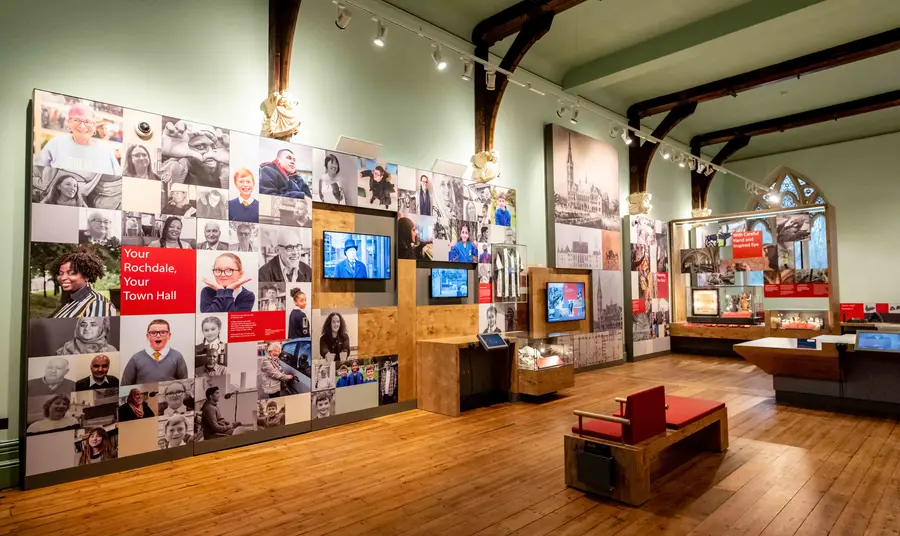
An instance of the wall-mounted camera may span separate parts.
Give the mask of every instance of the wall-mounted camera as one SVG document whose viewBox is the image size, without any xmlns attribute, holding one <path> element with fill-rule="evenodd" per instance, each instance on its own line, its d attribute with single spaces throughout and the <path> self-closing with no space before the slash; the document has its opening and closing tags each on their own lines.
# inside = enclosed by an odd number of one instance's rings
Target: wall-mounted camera
<svg viewBox="0 0 900 536">
<path fill-rule="evenodd" d="M 153 135 L 153 130 L 152 126 L 149 122 L 141 121 L 135 124 L 135 131 L 138 137 L 145 141 L 150 139 Z"/>
</svg>

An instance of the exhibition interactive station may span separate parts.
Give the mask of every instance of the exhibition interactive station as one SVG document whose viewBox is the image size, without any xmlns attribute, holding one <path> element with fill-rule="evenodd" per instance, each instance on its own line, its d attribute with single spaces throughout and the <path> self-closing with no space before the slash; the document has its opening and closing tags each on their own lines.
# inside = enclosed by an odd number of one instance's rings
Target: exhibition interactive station
<svg viewBox="0 0 900 536">
<path fill-rule="evenodd" d="M 547 125 L 547 260 L 552 267 L 529 265 L 529 245 L 517 231 L 517 192 L 480 173 L 462 179 L 464 170 L 420 170 L 349 151 L 316 148 L 37 89 L 34 100 L 26 354 L 22 357 L 23 488 L 38 487 L 327 428 L 416 408 L 452 417 L 498 403 L 540 404 L 575 385 L 575 373 L 671 353 L 737 355 L 773 375 L 778 402 L 814 403 L 840 409 L 900 408 L 900 394 L 892 386 L 900 334 L 877 330 L 879 325 L 844 322 L 838 297 L 834 210 L 826 204 L 667 222 L 638 215 L 620 216 L 618 173 L 595 175 L 584 162 L 589 153 L 617 162 L 613 146 L 556 125 Z M 693 447 L 721 452 L 729 446 L 724 403 L 667 395 L 661 386 L 636 393 L 609 393 L 621 406 L 614 416 L 576 411 L 565 439 L 566 481 L 572 486 L 636 505 L 648 499 L 653 478 L 673 451 Z"/>
</svg>

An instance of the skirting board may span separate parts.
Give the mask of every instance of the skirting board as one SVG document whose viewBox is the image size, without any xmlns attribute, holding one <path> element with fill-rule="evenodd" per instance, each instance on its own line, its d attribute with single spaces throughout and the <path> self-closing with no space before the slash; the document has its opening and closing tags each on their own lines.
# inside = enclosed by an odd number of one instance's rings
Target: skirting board
<svg viewBox="0 0 900 536">
<path fill-rule="evenodd" d="M 666 356 L 672 354 L 671 350 L 666 350 L 662 351 L 638 356 L 634 356 L 632 362 L 636 362 L 654 358 Z"/>
<path fill-rule="evenodd" d="M 416 409 L 417 400 L 406 401 L 335 416 L 327 419 L 316 419 L 310 422 L 299 423 L 265 430 L 250 434 L 194 443 L 193 447 L 188 446 L 136 455 L 87 466 L 83 466 L 26 477 L 23 484 L 24 489 L 33 489 L 128 470 L 202 454 L 250 445 L 360 421 Z M 17 476 L 12 485 L 18 482 Z M 21 465 L 16 466 L 21 470 Z"/>
</svg>

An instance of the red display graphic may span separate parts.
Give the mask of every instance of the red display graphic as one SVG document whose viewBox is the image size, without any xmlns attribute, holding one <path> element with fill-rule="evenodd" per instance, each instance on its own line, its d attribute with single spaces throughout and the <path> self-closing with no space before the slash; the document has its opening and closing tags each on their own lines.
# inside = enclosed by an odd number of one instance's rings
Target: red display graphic
<svg viewBox="0 0 900 536">
<path fill-rule="evenodd" d="M 769 298 L 779 298 L 783 297 L 798 298 L 817 298 L 829 296 L 828 283 L 801 283 L 799 284 L 768 284 L 764 286 L 764 297 Z"/>
<path fill-rule="evenodd" d="M 657 298 L 664 299 L 669 299 L 669 274 L 664 272 L 656 273 L 657 294 Z"/>
<path fill-rule="evenodd" d="M 632 302 L 632 310 L 633 314 L 646 313 L 646 300 L 640 299 L 633 299 Z"/>
<path fill-rule="evenodd" d="M 196 307 L 195 286 L 196 282 L 195 275 L 196 258 L 194 250 L 138 247 L 122 247 L 121 260 L 121 315 L 180 314 L 187 313 L 194 314 Z"/>
<path fill-rule="evenodd" d="M 860 320 L 864 320 L 865 316 L 864 311 L 864 305 L 861 303 L 840 303 L 840 313 L 841 321 Z"/>
<path fill-rule="evenodd" d="M 259 311 L 261 312 L 228 313 L 228 343 L 253 342 L 265 340 L 277 340 L 286 338 L 285 311 Z"/>
<path fill-rule="evenodd" d="M 492 303 L 492 284 L 488 283 L 478 283 L 478 303 Z"/>
<path fill-rule="evenodd" d="M 743 232 L 736 232 L 732 233 L 733 259 L 739 259 L 759 258 L 764 256 L 762 245 L 762 231 L 745 231 Z"/>
</svg>

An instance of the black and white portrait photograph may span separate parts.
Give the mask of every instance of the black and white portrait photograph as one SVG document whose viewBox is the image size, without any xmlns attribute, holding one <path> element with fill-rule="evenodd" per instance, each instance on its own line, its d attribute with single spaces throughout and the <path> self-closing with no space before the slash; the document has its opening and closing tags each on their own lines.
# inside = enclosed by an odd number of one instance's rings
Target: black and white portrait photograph
<svg viewBox="0 0 900 536">
<path fill-rule="evenodd" d="M 358 201 L 358 207 L 371 208 L 384 210 L 397 211 L 399 169 L 397 165 L 373 159 L 359 157 L 358 165 L 359 173 L 358 189 L 361 196 Z"/>
<path fill-rule="evenodd" d="M 716 250 L 712 248 L 695 248 L 691 249 L 683 249 L 680 251 L 681 259 L 681 273 L 709 273 L 717 271 L 718 260 Z"/>
<path fill-rule="evenodd" d="M 42 91 L 35 91 L 34 115 L 33 165 L 84 171 L 121 177 L 122 170 L 119 160 L 122 153 L 123 129 L 123 107 Z M 118 208 L 102 206 L 97 208 Z"/>
<path fill-rule="evenodd" d="M 177 413 L 170 416 L 161 416 L 158 420 L 158 436 L 157 434 L 158 447 L 160 450 L 176 448 L 191 445 L 195 439 L 194 432 L 194 425 L 195 421 L 193 413 L 188 415 Z"/>
<path fill-rule="evenodd" d="M 260 205 L 259 222 L 265 224 L 308 228 L 312 226 L 312 198 L 293 198 L 262 195 L 259 197 Z"/>
<path fill-rule="evenodd" d="M 95 354 L 99 353 L 118 352 L 120 336 L 120 317 L 80 317 L 71 318 L 33 319 L 29 321 L 28 356 L 33 357 L 64 355 Z"/>
<path fill-rule="evenodd" d="M 595 332 L 617 330 L 622 329 L 624 320 L 623 313 L 623 276 L 622 271 L 592 270 L 592 284 L 595 294 L 593 302 L 593 320 Z"/>
<path fill-rule="evenodd" d="M 94 208 L 112 210 L 122 210 L 122 177 L 110 174 L 92 173 L 85 171 L 74 171 L 48 166 L 33 166 L 32 171 L 32 184 L 31 201 L 35 203 L 65 206 Z"/>
<path fill-rule="evenodd" d="M 337 361 L 320 359 L 312 359 L 312 391 L 314 392 L 336 388 Z"/>
<path fill-rule="evenodd" d="M 83 244 L 90 244 L 115 248 L 121 246 L 122 220 L 122 211 L 112 210 L 81 208 L 79 212 L 79 226 L 78 243 Z"/>
<path fill-rule="evenodd" d="M 406 190 L 400 189 L 398 192 L 398 212 L 412 214 L 417 214 L 417 192 L 414 190 Z"/>
<path fill-rule="evenodd" d="M 75 430 L 75 463 L 79 466 L 89 465 L 118 458 L 118 430 L 115 423 L 103 426 L 92 426 Z"/>
<path fill-rule="evenodd" d="M 76 358 L 72 356 L 54 356 L 48 357 L 29 358 L 28 363 L 28 378 L 27 388 L 29 396 L 45 396 L 53 394 L 70 394 L 75 390 L 76 370 Z"/>
<path fill-rule="evenodd" d="M 258 308 L 259 311 L 286 311 L 286 283 L 262 283 L 259 285 Z"/>
<path fill-rule="evenodd" d="M 231 375 L 196 379 L 195 423 L 196 429 L 195 441 L 207 441 L 255 431 L 258 425 L 257 418 L 259 409 L 257 391 L 255 387 L 232 385 L 237 378 Z"/>
<path fill-rule="evenodd" d="M 260 250 L 260 235 L 259 224 L 246 222 L 229 221 L 227 224 L 230 230 L 230 241 L 229 250 L 237 252 L 254 252 L 258 253 Z"/>
<path fill-rule="evenodd" d="M 656 269 L 653 271 L 664 273 L 669 271 L 669 246 L 668 233 L 665 229 L 665 222 L 656 222 L 658 223 L 662 223 L 663 232 L 657 232 L 656 237 Z"/>
<path fill-rule="evenodd" d="M 729 272 L 722 272 L 700 273 L 696 274 L 697 280 L 697 285 L 701 287 L 714 286 L 720 286 L 735 285 L 735 271 Z"/>
<path fill-rule="evenodd" d="M 384 405 L 398 402 L 399 389 L 398 364 L 398 356 L 392 355 L 390 356 L 384 356 L 375 358 L 375 362 L 378 370 L 378 401 L 379 405 Z"/>
<path fill-rule="evenodd" d="M 312 236 L 311 229 L 280 226 L 260 225 L 259 230 L 261 236 L 260 247 L 258 280 L 262 282 L 277 283 L 296 283 L 312 281 Z"/>
<path fill-rule="evenodd" d="M 189 416 L 194 410 L 194 378 L 189 379 L 168 381 L 159 383 L 159 391 L 157 395 L 157 400 L 158 414 L 161 418 L 174 416 L 179 414 Z"/>
<path fill-rule="evenodd" d="M 492 276 L 491 264 L 485 264 L 483 263 L 478 265 L 477 269 L 478 281 L 479 284 L 490 284 Z"/>
<path fill-rule="evenodd" d="M 554 223 L 597 229 L 621 231 L 619 200 L 618 167 L 618 153 L 614 146 L 557 125 L 548 128 L 548 143 L 552 144 L 552 176 L 547 179 L 552 182 L 555 199 Z"/>
<path fill-rule="evenodd" d="M 462 219 L 463 211 L 463 183 L 462 179 L 455 177 L 433 173 L 433 182 L 432 189 L 433 193 L 432 200 L 431 215 L 443 220 L 458 219 Z"/>
<path fill-rule="evenodd" d="M 228 318 L 226 313 L 210 313 L 196 315 L 197 329 L 195 337 L 194 365 L 195 369 L 194 378 L 214 376 L 220 376 L 226 374 L 228 362 L 227 326 Z"/>
<path fill-rule="evenodd" d="M 424 216 L 432 216 L 434 207 L 434 174 L 429 171 L 416 170 L 416 185 L 415 194 L 416 200 L 415 205 L 417 214 Z"/>
<path fill-rule="evenodd" d="M 812 223 L 811 215 L 807 213 L 798 214 L 780 215 L 776 216 L 776 241 L 780 244 L 806 240 L 810 239 Z"/>
<path fill-rule="evenodd" d="M 358 314 L 357 309 L 347 308 L 337 309 L 313 309 L 312 322 L 313 327 L 312 336 L 314 352 L 314 359 L 323 359 L 329 361 L 343 361 L 355 357 L 358 349 Z"/>
<path fill-rule="evenodd" d="M 198 237 L 196 247 L 199 250 L 226 251 L 230 249 L 232 241 L 231 234 L 231 227 L 227 221 L 199 218 L 194 221 L 196 221 Z"/>
<path fill-rule="evenodd" d="M 284 400 L 274 399 L 261 399 L 258 401 L 257 418 L 257 429 L 275 428 L 286 424 L 286 413 Z"/>
<path fill-rule="evenodd" d="M 146 219 L 142 217 L 142 221 L 148 221 L 150 226 L 150 236 L 143 236 L 146 247 L 158 247 L 178 249 L 194 249 L 196 241 L 196 222 L 194 218 L 171 215 L 159 215 Z"/>
<path fill-rule="evenodd" d="M 314 391 L 311 396 L 311 419 L 317 419 L 331 417 L 335 415 L 337 411 L 335 397 L 335 388 L 318 391 Z"/>
<path fill-rule="evenodd" d="M 773 244 L 763 245 L 763 253 L 766 260 L 766 271 L 774 271 L 778 270 L 778 247 Z"/>
<path fill-rule="evenodd" d="M 125 144 L 125 152 L 122 158 L 122 175 L 126 177 L 160 181 L 158 172 L 160 163 L 160 149 L 144 143 Z"/>
<path fill-rule="evenodd" d="M 206 218 L 220 220 L 228 220 L 228 190 L 225 189 L 197 186 L 195 187 L 196 197 L 196 214 L 198 218 Z"/>
<path fill-rule="evenodd" d="M 229 159 L 230 135 L 229 131 L 221 128 L 171 117 L 162 117 L 160 178 L 169 185 L 178 183 L 213 188 L 229 188 Z"/>
<path fill-rule="evenodd" d="M 479 305 L 479 332 L 484 334 L 495 333 L 500 333 L 504 331 L 506 323 L 505 314 L 506 309 L 503 303 L 483 303 Z"/>
<path fill-rule="evenodd" d="M 786 243 L 779 242 L 777 246 L 778 270 L 791 270 L 795 268 L 795 260 L 794 249 L 795 244 L 792 242 L 784 242 Z"/>
<path fill-rule="evenodd" d="M 197 213 L 196 206 L 197 202 L 196 195 L 196 187 L 190 185 L 178 183 L 168 183 L 163 185 L 161 203 L 161 214 L 182 216 L 185 217 L 196 217 Z"/>
<path fill-rule="evenodd" d="M 359 174 L 357 157 L 336 152 L 317 149 L 312 150 L 312 187 L 313 199 L 318 202 L 351 206 L 357 206 Z"/>
</svg>

